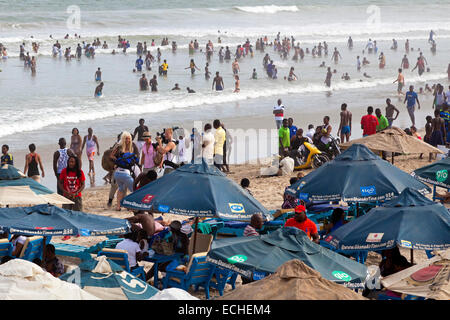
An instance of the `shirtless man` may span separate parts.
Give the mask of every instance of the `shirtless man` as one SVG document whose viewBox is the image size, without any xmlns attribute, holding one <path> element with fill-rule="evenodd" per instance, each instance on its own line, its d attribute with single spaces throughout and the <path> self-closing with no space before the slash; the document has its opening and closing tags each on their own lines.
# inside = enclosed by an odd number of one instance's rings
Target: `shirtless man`
<svg viewBox="0 0 450 320">
<path fill-rule="evenodd" d="M 103 82 L 99 82 L 101 83 L 96 87 L 94 95 L 95 97 L 99 97 L 102 96 L 102 91 L 104 84 Z"/>
<path fill-rule="evenodd" d="M 391 128 L 392 126 L 393 121 L 397 119 L 399 114 L 399 110 L 393 105 L 392 106 L 391 101 L 389 98 L 385 100 L 387 105 L 385 109 L 385 115 L 388 121 L 388 128 Z M 394 118 L 394 111 L 397 112 Z"/>
<path fill-rule="evenodd" d="M 101 73 L 102 75 L 101 70 L 99 66 L 97 70 L 95 73 L 95 81 L 97 82 L 101 81 Z"/>
<path fill-rule="evenodd" d="M 347 110 L 347 105 L 348 104 L 344 103 L 341 105 L 340 122 L 339 128 L 338 131 L 339 136 L 340 134 L 341 142 L 344 143 L 346 138 L 347 143 L 348 142 L 351 135 L 351 130 L 352 114 L 351 112 Z"/>
<path fill-rule="evenodd" d="M 335 64 L 337 64 L 340 57 L 342 60 L 342 57 L 336 47 L 335 46 L 334 51 L 332 56 L 332 60 L 334 60 Z"/>
<path fill-rule="evenodd" d="M 328 67 L 326 78 L 324 82 L 328 88 L 329 87 L 331 86 L 331 80 L 332 74 L 331 69 L 332 68 Z"/>
<path fill-rule="evenodd" d="M 401 68 L 405 69 L 409 69 L 409 61 L 406 54 L 405 54 L 402 60 L 401 64 Z"/>
<path fill-rule="evenodd" d="M 397 82 L 398 84 L 397 91 L 399 95 L 402 93 L 402 89 L 404 85 L 404 76 L 402 74 L 402 69 L 398 69 L 398 76 L 396 80 L 393 83 Z"/>
<path fill-rule="evenodd" d="M 216 91 L 222 91 L 224 88 L 224 84 L 223 80 L 221 76 L 219 76 L 219 72 L 216 72 L 216 76 L 214 77 L 212 85 L 212 89 L 214 90 L 214 85 Z"/>
<path fill-rule="evenodd" d="M 149 82 L 149 86 L 150 84 L 151 90 L 152 92 L 156 92 L 158 91 L 157 88 L 158 83 L 157 82 L 157 77 L 155 74 L 152 79 Z"/>
<path fill-rule="evenodd" d="M 149 86 L 148 81 L 145 75 L 146 74 L 142 74 L 142 76 L 139 81 L 140 90 L 143 91 L 145 91 L 149 89 Z"/>
<path fill-rule="evenodd" d="M 232 67 L 233 75 L 237 75 L 240 71 L 239 62 L 238 64 L 238 60 L 237 57 L 233 63 L 232 62 Z"/>
<path fill-rule="evenodd" d="M 430 140 L 430 144 L 435 147 L 439 145 L 445 145 L 446 141 L 446 134 L 445 123 L 444 119 L 440 117 L 440 110 L 436 109 L 435 109 L 434 113 L 435 117 L 431 120 L 432 131 Z M 429 160 L 431 161 L 432 154 L 430 152 L 430 156 Z"/>
</svg>

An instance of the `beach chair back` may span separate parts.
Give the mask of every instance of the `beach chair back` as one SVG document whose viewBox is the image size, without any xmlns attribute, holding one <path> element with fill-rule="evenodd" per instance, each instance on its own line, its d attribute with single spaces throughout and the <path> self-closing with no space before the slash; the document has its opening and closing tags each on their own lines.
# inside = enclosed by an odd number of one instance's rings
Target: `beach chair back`
<svg viewBox="0 0 450 320">
<path fill-rule="evenodd" d="M 209 252 L 211 246 L 213 241 L 213 235 L 207 234 L 197 233 L 197 235 L 195 247 L 195 252 Z M 189 241 L 188 253 L 190 257 L 194 251 L 194 236 L 192 236 Z"/>
<path fill-rule="evenodd" d="M 106 248 L 104 248 L 96 255 L 101 256 L 105 256 L 109 259 L 113 261 L 124 269 L 125 271 L 130 272 L 130 270 L 128 258 L 128 252 L 125 250 Z"/>
<path fill-rule="evenodd" d="M 8 239 L 1 239 L 0 242 L 0 258 L 2 258 L 5 256 L 11 256 L 12 252 L 13 245 L 12 244 Z"/>
<path fill-rule="evenodd" d="M 36 258 L 38 258 L 42 260 L 43 242 L 44 240 L 42 236 L 31 236 L 33 237 L 28 237 L 26 241 L 25 242 L 20 255 L 19 254 L 19 258 L 30 261 L 32 261 Z"/>
<path fill-rule="evenodd" d="M 188 264 L 187 269 L 187 276 L 188 274 L 190 279 L 189 284 L 203 284 L 209 281 L 211 277 L 212 270 L 212 265 L 206 261 L 207 252 L 197 253 L 192 255 Z"/>
</svg>

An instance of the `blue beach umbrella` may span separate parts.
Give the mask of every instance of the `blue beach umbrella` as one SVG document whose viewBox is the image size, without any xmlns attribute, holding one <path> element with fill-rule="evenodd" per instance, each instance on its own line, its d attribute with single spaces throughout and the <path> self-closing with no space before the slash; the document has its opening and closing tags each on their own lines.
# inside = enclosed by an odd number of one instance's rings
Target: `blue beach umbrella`
<svg viewBox="0 0 450 320">
<path fill-rule="evenodd" d="M 268 210 L 239 185 L 230 179 L 214 166 L 209 166 L 203 160 L 201 164 L 187 164 L 130 194 L 123 199 L 121 203 L 124 207 L 136 210 L 153 210 L 158 212 L 200 217 L 218 217 L 223 219 L 249 221 L 252 215 L 256 213 L 262 214 L 268 220 L 273 219 Z"/>
<path fill-rule="evenodd" d="M 118 265 L 104 256 L 100 256 L 83 262 L 76 268 L 70 272 L 64 274 L 59 277 L 62 280 L 77 284 L 79 287 L 101 299 L 108 300 L 147 300 L 156 294 L 159 290 L 125 271 Z"/>
<path fill-rule="evenodd" d="M 398 195 L 407 187 L 413 188 L 424 194 L 428 193 L 432 190 L 423 183 L 413 178 L 412 176 L 379 157 L 369 150 L 365 145 L 355 144 L 338 156 L 332 161 L 327 163 L 310 173 L 287 189 L 286 193 L 301 199 L 311 201 L 337 201 L 342 200 L 348 202 L 372 202 L 389 200 Z"/>
<path fill-rule="evenodd" d="M 266 235 L 219 239 L 214 241 L 207 257 L 207 261 L 236 272 L 250 279 L 259 280 L 270 274 L 275 272 L 277 268 L 286 262 L 295 259 L 301 260 L 307 265 L 317 271 L 326 279 L 354 288 L 363 287 L 367 274 L 366 266 L 323 247 L 310 240 L 303 230 L 292 227 L 284 227 Z"/>
<path fill-rule="evenodd" d="M 390 249 L 398 245 L 405 248 L 423 250 L 443 250 L 450 247 L 450 212 L 442 205 L 434 202 L 412 189 L 407 188 L 400 196 L 376 208 L 371 209 L 368 213 L 342 226 L 333 232 L 324 240 L 332 246 L 343 251 L 363 250 L 376 251 Z"/>
<path fill-rule="evenodd" d="M 0 230 L 13 234 L 51 236 L 74 236 L 78 235 L 83 236 L 118 235 L 128 233 L 131 229 L 129 222 L 125 219 L 114 218 L 70 210 L 63 209 L 52 205 L 37 205 L 32 207 L 0 208 Z"/>
<path fill-rule="evenodd" d="M 0 205 L 33 205 L 50 203 L 55 205 L 66 204 L 73 204 L 72 201 L 58 194 L 32 179 L 27 177 L 15 167 L 7 164 L 0 167 Z"/>
<path fill-rule="evenodd" d="M 412 176 L 421 181 L 427 183 L 437 186 L 449 189 L 450 187 L 450 177 L 449 173 L 450 169 L 450 158 L 446 158 L 435 162 L 423 167 L 417 169 L 411 173 Z"/>
</svg>

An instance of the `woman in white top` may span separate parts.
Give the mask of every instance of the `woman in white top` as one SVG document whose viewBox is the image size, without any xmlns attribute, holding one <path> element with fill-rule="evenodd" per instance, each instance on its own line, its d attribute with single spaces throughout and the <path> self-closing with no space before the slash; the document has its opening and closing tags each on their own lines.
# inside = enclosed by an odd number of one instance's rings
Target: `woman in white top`
<svg viewBox="0 0 450 320">
<path fill-rule="evenodd" d="M 93 136 L 93 130 L 92 128 L 88 128 L 88 135 L 85 136 L 82 143 L 81 152 L 84 150 L 85 144 L 86 146 L 86 151 L 87 157 L 89 161 L 89 174 L 95 175 L 94 165 L 94 161 L 95 149 L 97 149 L 97 152 L 98 156 L 100 155 L 98 139 L 94 134 Z"/>
</svg>

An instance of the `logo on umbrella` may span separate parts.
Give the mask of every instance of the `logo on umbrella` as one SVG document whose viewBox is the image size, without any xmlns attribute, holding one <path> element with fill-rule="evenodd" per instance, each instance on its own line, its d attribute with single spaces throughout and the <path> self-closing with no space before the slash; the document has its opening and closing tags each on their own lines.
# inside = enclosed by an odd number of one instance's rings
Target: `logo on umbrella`
<svg viewBox="0 0 450 320">
<path fill-rule="evenodd" d="M 409 241 L 401 240 L 401 246 L 403 247 L 412 249 L 412 243 Z"/>
<path fill-rule="evenodd" d="M 152 201 L 155 196 L 153 195 L 147 194 L 142 200 L 141 202 L 144 203 L 148 204 Z"/>
<path fill-rule="evenodd" d="M 229 203 L 229 207 L 230 207 L 232 213 L 245 213 L 245 210 L 243 205 L 239 203 Z"/>
<path fill-rule="evenodd" d="M 384 233 L 369 233 L 366 239 L 366 242 L 381 242 L 382 236 L 383 238 Z"/>
<path fill-rule="evenodd" d="M 376 195 L 376 190 L 375 186 L 366 186 L 364 187 L 360 187 L 362 197 L 363 196 L 369 196 Z"/>
<path fill-rule="evenodd" d="M 448 171 L 446 170 L 441 170 L 436 172 L 436 180 L 439 182 L 444 182 L 448 177 Z"/>
<path fill-rule="evenodd" d="M 351 276 L 344 272 L 340 271 L 333 271 L 332 274 L 334 277 L 342 281 L 343 281 L 347 282 L 352 280 Z"/>
<path fill-rule="evenodd" d="M 235 255 L 227 259 L 229 263 L 233 264 L 238 263 L 245 262 L 247 259 L 248 258 L 244 255 Z"/>
</svg>

